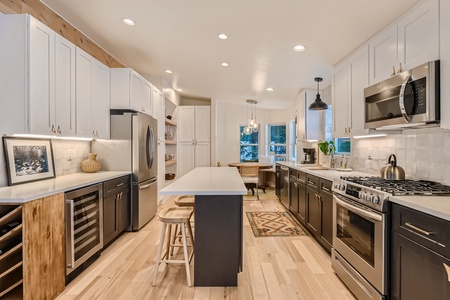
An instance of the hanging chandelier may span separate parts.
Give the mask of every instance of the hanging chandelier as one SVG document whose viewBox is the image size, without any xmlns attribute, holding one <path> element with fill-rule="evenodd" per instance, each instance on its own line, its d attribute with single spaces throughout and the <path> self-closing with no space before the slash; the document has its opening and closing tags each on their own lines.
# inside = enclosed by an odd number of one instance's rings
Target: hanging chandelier
<svg viewBox="0 0 450 300">
<path fill-rule="evenodd" d="M 324 110 L 328 109 L 328 105 L 324 102 L 322 100 L 319 93 L 319 84 L 323 79 L 319 77 L 318 77 L 314 79 L 317 83 L 317 92 L 315 101 L 309 106 L 309 110 Z"/>
<path fill-rule="evenodd" d="M 258 124 L 256 118 L 256 104 L 259 103 L 255 100 L 250 99 L 246 100 L 247 104 L 247 119 L 249 115 L 248 105 L 254 105 L 252 106 L 251 107 L 251 116 L 248 120 L 247 126 L 244 128 L 243 133 L 247 135 L 248 135 L 254 132 L 258 132 Z"/>
</svg>

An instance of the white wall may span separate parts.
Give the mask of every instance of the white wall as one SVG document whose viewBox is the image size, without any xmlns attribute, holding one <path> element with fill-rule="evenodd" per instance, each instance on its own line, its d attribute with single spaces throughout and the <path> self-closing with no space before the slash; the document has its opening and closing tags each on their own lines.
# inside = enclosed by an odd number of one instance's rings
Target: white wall
<svg viewBox="0 0 450 300">
<path fill-rule="evenodd" d="M 213 165 L 218 161 L 225 165 L 232 162 L 238 162 L 240 158 L 240 148 L 239 125 L 245 125 L 248 119 L 247 114 L 247 107 L 244 105 L 235 105 L 218 101 L 212 101 L 215 108 L 214 113 L 216 121 L 216 131 L 213 135 L 213 142 L 215 151 L 212 155 L 216 160 Z M 256 114 L 257 121 L 260 125 L 259 142 L 260 154 L 265 154 L 266 132 L 265 124 L 272 123 L 281 123 L 286 124 L 288 131 L 289 129 L 289 121 L 295 117 L 295 109 L 287 110 L 265 110 L 257 109 Z M 290 132 L 287 132 L 288 137 Z"/>
<path fill-rule="evenodd" d="M 352 165 L 355 170 L 364 172 L 380 176 L 379 170 L 385 165 L 390 154 L 395 154 L 397 158 L 397 164 L 405 170 L 406 178 L 436 181 L 450 185 L 450 150 L 450 130 L 438 128 L 429 128 L 431 129 L 410 130 L 406 130 L 401 134 L 384 137 L 364 139 L 352 139 Z"/>
</svg>

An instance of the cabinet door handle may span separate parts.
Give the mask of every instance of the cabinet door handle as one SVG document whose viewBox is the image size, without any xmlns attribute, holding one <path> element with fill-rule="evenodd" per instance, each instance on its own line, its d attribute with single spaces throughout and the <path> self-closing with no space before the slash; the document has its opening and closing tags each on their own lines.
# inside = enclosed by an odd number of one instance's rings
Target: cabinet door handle
<svg viewBox="0 0 450 300">
<path fill-rule="evenodd" d="M 53 124 L 51 130 L 52 133 L 56 133 L 55 127 Z"/>
<path fill-rule="evenodd" d="M 397 71 L 397 73 L 401 73 L 403 70 L 402 69 L 402 65 L 403 64 L 399 63 L 399 67 Z"/>
<path fill-rule="evenodd" d="M 348 127 L 348 134 L 350 134 L 350 127 Z"/>
<path fill-rule="evenodd" d="M 411 224 L 410 222 L 407 222 L 406 221 L 405 226 L 410 228 L 418 232 L 428 236 L 433 235 L 433 232 L 430 232 L 420 228 L 416 226 Z"/>
<path fill-rule="evenodd" d="M 392 69 L 391 76 L 394 76 L 396 74 L 395 67 L 396 66 L 392 66 Z"/>
<path fill-rule="evenodd" d="M 450 268 L 447 264 L 443 263 L 443 265 L 444 267 L 448 277 L 448 281 L 450 282 Z"/>
<path fill-rule="evenodd" d="M 330 189 L 324 186 L 322 186 L 322 190 L 324 190 L 328 192 L 330 192 Z"/>
<path fill-rule="evenodd" d="M 60 135 L 62 132 L 60 127 L 58 124 L 57 131 Z"/>
<path fill-rule="evenodd" d="M 294 184 L 295 188 L 298 188 L 298 185 L 295 181 Z"/>
</svg>

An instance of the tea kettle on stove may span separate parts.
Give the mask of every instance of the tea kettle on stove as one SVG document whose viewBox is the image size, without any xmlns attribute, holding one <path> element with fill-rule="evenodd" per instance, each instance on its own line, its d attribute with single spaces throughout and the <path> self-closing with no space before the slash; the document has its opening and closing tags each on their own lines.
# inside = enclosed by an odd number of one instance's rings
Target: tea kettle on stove
<svg viewBox="0 0 450 300">
<path fill-rule="evenodd" d="M 396 180 L 404 180 L 405 178 L 405 173 L 404 169 L 398 166 L 397 167 L 397 162 L 395 154 L 391 154 L 388 159 L 387 165 L 386 165 L 380 169 L 380 174 L 383 179 Z"/>
</svg>

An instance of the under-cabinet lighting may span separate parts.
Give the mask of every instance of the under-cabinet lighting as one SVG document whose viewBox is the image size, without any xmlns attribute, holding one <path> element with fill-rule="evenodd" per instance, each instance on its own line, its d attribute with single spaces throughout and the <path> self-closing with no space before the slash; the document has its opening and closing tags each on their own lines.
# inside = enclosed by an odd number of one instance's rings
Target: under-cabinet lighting
<svg viewBox="0 0 450 300">
<path fill-rule="evenodd" d="M 26 134 L 12 134 L 11 136 L 15 137 L 32 138 L 50 139 L 69 140 L 88 141 L 92 141 L 93 139 L 94 138 L 78 137 L 72 137 L 66 136 L 68 137 L 56 136 L 46 135 Z"/>
<path fill-rule="evenodd" d="M 387 134 L 375 134 L 373 135 L 368 135 L 354 136 L 353 138 L 357 139 L 366 138 L 382 137 L 387 136 Z"/>
</svg>

